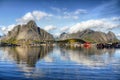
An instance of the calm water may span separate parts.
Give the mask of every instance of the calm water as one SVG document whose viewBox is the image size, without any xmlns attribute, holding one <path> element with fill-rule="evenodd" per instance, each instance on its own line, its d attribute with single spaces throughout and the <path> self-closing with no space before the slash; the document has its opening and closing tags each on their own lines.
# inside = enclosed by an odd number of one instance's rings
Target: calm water
<svg viewBox="0 0 120 80">
<path fill-rule="evenodd" d="M 56 46 L 57 47 L 45 47 L 27 48 L 20 48 L 22 47 L 10 48 L 11 47 L 0 48 L 0 80 L 43 80 L 120 80 L 120 50 L 118 49 L 104 49 L 98 50 L 95 48 L 83 49 L 85 48 L 61 48 Z"/>
</svg>

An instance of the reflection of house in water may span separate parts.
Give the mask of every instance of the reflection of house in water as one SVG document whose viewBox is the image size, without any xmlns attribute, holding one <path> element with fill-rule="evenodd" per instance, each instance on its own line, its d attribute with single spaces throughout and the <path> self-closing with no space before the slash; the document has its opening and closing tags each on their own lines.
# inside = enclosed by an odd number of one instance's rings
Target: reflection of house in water
<svg viewBox="0 0 120 80">
<path fill-rule="evenodd" d="M 80 48 L 73 48 L 75 49 L 71 48 L 73 49 L 67 48 L 60 48 L 60 50 L 62 54 L 61 55 L 61 59 L 68 60 L 75 62 L 75 63 L 85 65 L 91 67 L 101 67 L 106 65 L 112 62 L 113 61 L 114 61 L 113 57 L 115 52 L 115 49 L 103 49 L 99 50 L 95 48 L 97 47 L 93 47 L 88 49 Z"/>
<path fill-rule="evenodd" d="M 26 64 L 27 66 L 34 67 L 36 63 L 39 59 L 41 59 L 45 56 L 51 51 L 52 51 L 53 48 L 51 47 L 41 47 L 35 48 L 37 47 L 27 48 L 18 47 L 14 48 L 5 48 L 5 50 L 7 50 L 9 55 L 13 57 L 11 58 L 15 59 L 13 60 L 17 62 L 17 64 Z"/>
</svg>

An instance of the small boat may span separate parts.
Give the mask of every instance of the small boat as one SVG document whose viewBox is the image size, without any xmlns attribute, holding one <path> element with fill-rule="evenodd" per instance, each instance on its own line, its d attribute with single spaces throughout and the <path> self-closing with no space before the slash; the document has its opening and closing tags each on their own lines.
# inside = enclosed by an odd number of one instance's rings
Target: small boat
<svg viewBox="0 0 120 80">
<path fill-rule="evenodd" d="M 102 49 L 104 48 L 104 44 L 100 43 L 96 45 L 97 48 Z"/>
<path fill-rule="evenodd" d="M 120 43 L 117 43 L 115 46 L 115 48 L 120 48 Z"/>
<path fill-rule="evenodd" d="M 84 47 L 86 48 L 90 48 L 91 47 L 91 43 L 90 42 L 86 42 L 85 44 L 84 42 Z"/>
<path fill-rule="evenodd" d="M 117 43 L 100 43 L 96 45 L 96 47 L 101 49 L 106 48 L 120 48 L 120 43 L 116 42 Z"/>
</svg>

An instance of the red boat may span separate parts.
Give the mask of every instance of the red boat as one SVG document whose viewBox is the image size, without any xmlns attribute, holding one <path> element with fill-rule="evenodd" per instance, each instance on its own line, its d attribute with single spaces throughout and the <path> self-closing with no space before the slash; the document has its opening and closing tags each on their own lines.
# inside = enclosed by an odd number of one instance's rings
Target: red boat
<svg viewBox="0 0 120 80">
<path fill-rule="evenodd" d="M 86 48 L 90 48 L 91 47 L 91 43 L 90 42 L 86 42 L 85 44 L 84 42 L 84 47 Z"/>
</svg>

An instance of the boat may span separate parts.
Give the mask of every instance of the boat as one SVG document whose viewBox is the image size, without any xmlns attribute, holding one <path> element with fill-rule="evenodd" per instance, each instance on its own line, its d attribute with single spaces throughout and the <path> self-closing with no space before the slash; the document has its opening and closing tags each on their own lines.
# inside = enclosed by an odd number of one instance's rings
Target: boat
<svg viewBox="0 0 120 80">
<path fill-rule="evenodd" d="M 86 48 L 90 48 L 91 47 L 91 43 L 90 42 L 86 42 L 85 44 L 84 42 L 84 47 Z"/>
</svg>

